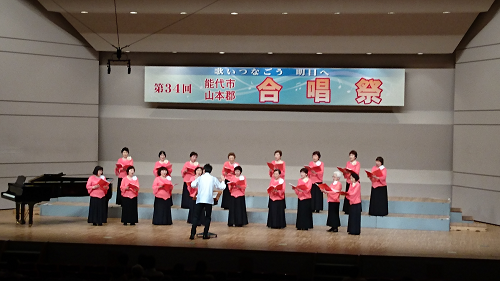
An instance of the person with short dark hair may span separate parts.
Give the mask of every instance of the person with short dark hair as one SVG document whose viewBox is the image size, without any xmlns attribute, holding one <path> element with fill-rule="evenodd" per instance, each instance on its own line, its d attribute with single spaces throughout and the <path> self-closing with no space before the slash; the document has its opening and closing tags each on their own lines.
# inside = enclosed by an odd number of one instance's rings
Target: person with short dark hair
<svg viewBox="0 0 500 281">
<path fill-rule="evenodd" d="M 95 226 L 102 226 L 102 224 L 107 222 L 107 201 L 106 194 L 109 188 L 109 184 L 103 174 L 103 167 L 97 165 L 94 169 L 92 177 L 91 175 L 87 182 L 86 187 L 90 196 L 89 212 L 88 217 L 88 223 L 91 223 Z M 98 183 L 103 181 L 107 181 L 102 186 Z"/>
<path fill-rule="evenodd" d="M 204 174 L 198 177 L 191 183 L 191 187 L 197 188 L 198 189 L 195 209 L 195 213 L 192 225 L 191 232 L 189 239 L 193 240 L 196 233 L 197 224 L 199 220 L 202 216 L 203 211 L 205 211 L 206 221 L 203 234 L 203 239 L 210 239 L 209 233 L 209 229 L 211 220 L 212 206 L 214 204 L 213 193 L 214 189 L 224 190 L 226 188 L 226 184 L 224 182 L 224 176 L 221 175 L 220 180 L 210 174 L 212 171 L 212 166 L 209 164 L 204 164 Z"/>
<path fill-rule="evenodd" d="M 328 214 L 327 221 L 326 225 L 332 227 L 327 232 L 338 232 L 338 228 L 341 224 L 339 215 L 340 203 L 340 193 L 342 190 L 342 185 L 340 181 L 342 174 L 340 171 L 335 171 L 333 177 L 334 182 L 330 185 L 331 191 L 324 191 L 328 197 L 327 201 L 328 203 Z"/>
<path fill-rule="evenodd" d="M 286 165 L 285 161 L 284 161 L 281 159 L 283 154 L 281 150 L 277 150 L 274 152 L 274 156 L 275 160 L 274 160 L 270 163 L 273 164 L 275 168 L 279 168 L 277 167 L 278 165 L 281 172 L 280 177 L 284 179 L 285 179 Z M 271 178 L 273 177 L 274 169 L 269 169 L 269 175 Z"/>
<path fill-rule="evenodd" d="M 360 169 L 360 164 L 357 160 L 358 152 L 352 149 L 349 153 L 349 161 L 347 161 L 346 166 L 345 168 L 355 172 L 355 173 L 359 175 Z M 349 209 L 351 205 L 348 198 L 345 198 L 344 201 L 343 206 L 343 210 L 345 214 L 349 214 Z M 350 173 L 346 173 L 345 172 L 344 177 L 346 180 L 346 193 L 349 190 L 351 182 L 350 175 L 351 177 Z"/>
<path fill-rule="evenodd" d="M 293 191 L 294 190 L 298 197 L 298 204 L 297 211 L 296 226 L 297 230 L 307 230 L 313 227 L 313 219 L 311 203 L 311 194 L 312 182 L 308 176 L 308 169 L 302 168 L 300 171 L 300 177 L 301 177 L 298 181 L 297 186 L 293 187 Z"/>
<path fill-rule="evenodd" d="M 121 206 L 122 202 L 122 198 L 120 190 L 122 179 L 127 176 L 127 168 L 131 166 L 133 166 L 134 163 L 132 157 L 128 154 L 130 153 L 128 148 L 127 147 L 123 147 L 121 151 L 122 155 L 123 156 L 119 159 L 118 159 L 116 164 L 115 171 L 116 176 L 118 176 L 117 186 L 116 199 L 116 204 Z M 112 192 L 111 190 L 108 192 Z"/>
<path fill-rule="evenodd" d="M 235 157 L 236 157 L 234 152 L 230 152 L 229 154 L 228 152 L 228 161 L 227 161 L 223 164 L 222 173 L 223 177 L 224 175 L 226 185 L 231 179 L 234 175 L 234 168 L 240 165 L 236 162 L 235 161 Z M 225 188 L 222 194 L 221 208 L 228 210 L 230 207 L 232 203 L 232 198 L 230 192 L 228 188 Z"/>
<path fill-rule="evenodd" d="M 191 205 L 192 198 L 190 195 L 188 188 L 188 183 L 195 174 L 195 169 L 200 166 L 198 162 L 197 161 L 198 154 L 194 151 L 190 153 L 190 161 L 187 161 L 184 165 L 181 171 L 181 173 L 184 182 L 183 187 L 181 204 L 181 208 L 185 209 L 189 209 L 192 204 Z"/>
<path fill-rule="evenodd" d="M 168 172 L 167 175 L 167 176 L 171 176 L 172 174 L 172 164 L 166 158 L 166 152 L 162 150 L 163 151 L 160 151 L 158 155 L 159 159 L 160 160 L 156 162 L 155 165 L 153 172 L 153 173 L 155 177 L 158 176 L 158 169 L 161 167 L 166 167 Z"/>
<path fill-rule="evenodd" d="M 155 196 L 153 217 L 152 224 L 157 225 L 172 225 L 171 206 L 173 205 L 172 200 L 172 193 L 173 187 L 170 176 L 168 176 L 168 171 L 167 167 L 162 166 L 157 169 L 157 176 L 154 181 L 152 186 L 153 192 Z"/>
<path fill-rule="evenodd" d="M 377 173 L 381 175 L 379 176 L 374 175 L 371 179 L 372 183 L 369 210 L 369 215 L 374 216 L 384 216 L 388 215 L 388 197 L 386 177 L 387 175 L 387 171 L 384 165 L 384 159 L 380 156 L 376 158 L 376 165 L 372 167 L 372 173 Z"/>
<path fill-rule="evenodd" d="M 242 171 L 242 167 L 237 165 L 234 169 L 235 175 L 228 184 L 228 189 L 230 189 L 230 194 L 233 198 L 231 200 L 231 205 L 229 209 L 228 220 L 228 226 L 232 226 L 241 227 L 248 224 L 248 220 L 246 208 L 245 193 L 246 188 L 247 184 L 245 176 L 241 175 Z"/>
<path fill-rule="evenodd" d="M 269 209 L 267 222 L 267 226 L 273 229 L 277 229 L 286 228 L 285 208 L 286 209 L 285 199 L 285 195 L 284 180 L 280 176 L 281 172 L 279 169 L 275 169 L 268 188 L 269 200 L 268 207 Z M 279 185 L 283 188 L 278 189 Z"/>
<path fill-rule="evenodd" d="M 350 178 L 350 182 L 351 182 L 349 190 L 345 193 L 346 199 L 348 199 L 350 204 L 347 231 L 350 235 L 359 235 L 361 226 L 361 186 L 359 180 L 359 174 L 352 172 Z"/>
<path fill-rule="evenodd" d="M 309 167 L 313 168 L 314 167 L 318 167 L 320 171 L 311 170 L 309 177 L 312 182 L 311 195 L 311 207 L 314 212 L 319 213 L 323 208 L 323 193 L 317 185 L 323 183 L 324 168 L 324 164 L 321 160 L 320 162 L 321 154 L 319 151 L 314 151 L 312 154 L 312 160 L 309 164 Z"/>
<path fill-rule="evenodd" d="M 138 178 L 134 175 L 135 171 L 135 166 L 131 166 L 127 168 L 127 176 L 123 178 L 122 182 L 120 187 L 122 195 L 122 214 L 121 221 L 125 226 L 129 223 L 134 226 L 138 221 L 138 207 L 137 198 L 139 191 L 140 186 Z"/>
</svg>

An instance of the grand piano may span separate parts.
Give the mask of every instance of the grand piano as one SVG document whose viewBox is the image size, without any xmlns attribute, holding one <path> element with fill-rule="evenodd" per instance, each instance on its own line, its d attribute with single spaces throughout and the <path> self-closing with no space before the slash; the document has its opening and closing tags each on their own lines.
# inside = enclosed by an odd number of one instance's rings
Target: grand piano
<svg viewBox="0 0 500 281">
<path fill-rule="evenodd" d="M 89 196 L 86 186 L 88 178 L 78 177 L 65 177 L 65 174 L 61 173 L 57 174 L 45 174 L 26 182 L 26 177 L 19 175 L 15 183 L 8 183 L 8 190 L 5 192 L 1 192 L 1 198 L 2 198 L 16 202 L 16 222 L 19 224 L 25 224 L 25 205 L 27 204 L 29 208 L 29 226 L 33 225 L 33 209 L 35 204 L 44 201 L 50 201 L 51 198 L 66 197 Z M 107 195 L 111 195 L 110 191 Z"/>
</svg>

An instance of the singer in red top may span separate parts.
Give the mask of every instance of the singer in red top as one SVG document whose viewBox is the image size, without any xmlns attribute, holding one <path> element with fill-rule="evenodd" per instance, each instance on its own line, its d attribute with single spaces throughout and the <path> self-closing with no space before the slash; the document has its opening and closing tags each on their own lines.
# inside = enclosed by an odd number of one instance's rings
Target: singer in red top
<svg viewBox="0 0 500 281">
<path fill-rule="evenodd" d="M 197 188 L 193 188 L 191 185 L 194 180 L 199 177 L 204 173 L 203 168 L 199 166 L 195 168 L 195 175 L 191 177 L 189 181 L 186 183 L 189 194 L 189 195 L 191 199 L 189 203 L 190 204 L 189 209 L 187 221 L 187 223 L 193 224 L 191 223 L 194 221 L 196 202 L 196 197 L 198 190 Z M 197 223 L 197 226 L 203 225 L 201 224 L 205 225 L 206 219 L 205 214 L 203 211 Z"/>
<path fill-rule="evenodd" d="M 155 166 L 153 172 L 154 176 L 158 176 L 158 169 L 161 167 L 166 167 L 168 172 L 168 174 L 166 175 L 171 176 L 172 174 L 172 165 L 166 158 L 166 152 L 164 151 L 160 151 L 158 156 L 159 156 L 160 160 L 155 163 Z"/>
<path fill-rule="evenodd" d="M 181 171 L 181 173 L 184 182 L 183 187 L 182 195 L 181 208 L 185 209 L 189 209 L 192 204 L 191 205 L 192 198 L 189 193 L 188 188 L 187 182 L 190 182 L 191 178 L 195 175 L 194 171 L 198 166 L 199 168 L 199 163 L 195 161 L 197 161 L 198 154 L 195 152 L 191 152 L 190 155 L 190 161 L 186 162 L 183 167 Z"/>
<path fill-rule="evenodd" d="M 340 171 L 335 171 L 333 177 L 334 182 L 330 185 L 331 191 L 324 191 L 328 196 L 328 211 L 327 226 L 332 227 L 327 232 L 338 232 L 338 228 L 341 224 L 339 215 L 340 203 L 340 193 L 342 189 L 342 185 L 340 181 L 342 174 Z"/>
<path fill-rule="evenodd" d="M 354 149 L 349 152 L 349 160 L 346 164 L 346 168 L 351 170 L 354 171 L 359 177 L 360 168 L 360 164 L 357 160 L 357 153 Z M 350 206 L 349 201 L 346 197 L 344 200 L 343 206 L 343 210 L 345 214 L 349 214 L 349 210 Z M 351 182 L 350 177 L 350 173 L 346 173 L 345 172 L 344 177 L 346 180 L 346 192 L 349 190 Z"/>
<path fill-rule="evenodd" d="M 323 194 L 317 185 L 323 182 L 324 167 L 324 163 L 320 162 L 321 154 L 319 151 L 314 151 L 312 154 L 312 160 L 309 164 L 310 169 L 309 177 L 312 182 L 311 197 L 311 207 L 314 212 L 319 213 L 323 208 Z"/>
<path fill-rule="evenodd" d="M 152 186 L 153 192 L 155 196 L 154 207 L 154 211 L 153 215 L 152 224 L 157 225 L 172 225 L 171 206 L 173 205 L 172 200 L 172 191 L 173 187 L 170 176 L 168 176 L 168 169 L 162 166 L 158 168 L 157 173 L 158 176 L 155 179 Z"/>
<path fill-rule="evenodd" d="M 105 197 L 109 187 L 109 183 L 103 175 L 103 167 L 97 165 L 94 169 L 92 177 L 91 175 L 87 182 L 86 187 L 90 196 L 89 212 L 88 217 L 88 223 L 91 223 L 95 226 L 102 226 L 102 224 L 107 222 L 107 198 Z"/>
<path fill-rule="evenodd" d="M 248 219 L 246 209 L 245 195 L 245 191 L 247 184 L 245 176 L 241 175 L 242 171 L 242 167 L 236 166 L 234 169 L 235 175 L 231 179 L 228 185 L 232 199 L 231 198 L 232 203 L 229 209 L 228 220 L 228 226 L 232 226 L 241 227 L 248 224 Z"/>
<path fill-rule="evenodd" d="M 269 195 L 269 201 L 268 205 L 269 209 L 267 224 L 268 227 L 276 229 L 286 228 L 285 210 L 286 206 L 285 201 L 285 195 L 284 180 L 280 177 L 281 171 L 277 168 L 273 173 L 273 177 L 271 180 L 267 191 Z"/>
<path fill-rule="evenodd" d="M 298 206 L 297 211 L 296 226 L 297 230 L 307 230 L 313 227 L 313 220 L 311 204 L 311 194 L 312 182 L 308 176 L 308 169 L 303 167 L 300 171 L 300 177 L 301 177 L 298 181 L 297 186 L 293 187 L 292 188 L 298 196 Z"/>
<path fill-rule="evenodd" d="M 274 158 L 276 159 L 271 162 L 273 168 L 269 167 L 269 175 L 271 178 L 273 177 L 274 169 L 278 169 L 282 172 L 281 173 L 280 177 L 284 179 L 285 179 L 286 163 L 281 159 L 282 157 L 282 151 L 280 150 L 276 150 L 274 153 Z"/>
<path fill-rule="evenodd" d="M 239 165 L 235 160 L 235 153 L 231 151 L 228 155 L 228 161 L 225 162 L 222 169 L 222 174 L 225 178 L 225 182 L 227 184 L 231 179 L 234 175 L 234 168 Z M 232 196 L 231 198 L 230 192 L 228 188 L 225 188 L 222 195 L 221 207 L 226 210 L 230 208 L 231 204 Z"/>
<path fill-rule="evenodd" d="M 121 205 L 122 203 L 122 198 L 121 193 L 119 189 L 120 188 L 122 179 L 127 176 L 127 168 L 134 165 L 133 160 L 131 156 L 129 156 L 129 150 L 127 147 L 123 147 L 121 151 L 122 155 L 122 158 L 118 159 L 115 169 L 115 173 L 118 177 L 117 189 L 116 196 L 116 204 Z"/>
<path fill-rule="evenodd" d="M 351 184 L 349 189 L 346 193 L 346 199 L 348 199 L 350 204 L 349 216 L 348 221 L 347 232 L 352 235 L 359 235 L 361 226 L 361 187 L 359 181 L 359 175 L 355 173 L 351 173 L 351 177 L 350 178 Z"/>
<path fill-rule="evenodd" d="M 120 187 L 122 195 L 122 214 L 121 221 L 125 226 L 129 223 L 134 226 L 138 221 L 138 207 L 137 198 L 139 191 L 140 186 L 138 179 L 135 175 L 134 177 L 135 170 L 134 166 L 127 167 L 127 176 L 123 178 L 122 182 Z"/>
<path fill-rule="evenodd" d="M 384 165 L 384 159 L 380 156 L 376 158 L 376 165 L 372 169 L 372 173 L 376 173 L 380 176 L 373 175 L 370 179 L 372 182 L 369 210 L 369 215 L 374 216 L 384 216 L 388 215 L 388 198 L 387 185 L 386 181 L 387 171 Z"/>
</svg>

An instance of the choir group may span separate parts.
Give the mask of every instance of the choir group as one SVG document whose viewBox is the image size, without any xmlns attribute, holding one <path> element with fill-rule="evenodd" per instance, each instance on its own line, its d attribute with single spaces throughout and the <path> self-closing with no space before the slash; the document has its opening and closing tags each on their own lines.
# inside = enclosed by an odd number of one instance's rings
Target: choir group
<svg viewBox="0 0 500 281">
<path fill-rule="evenodd" d="M 324 163 L 320 161 L 321 153 L 317 151 L 312 152 L 312 162 L 300 169 L 300 178 L 295 186 L 290 184 L 298 199 L 296 226 L 297 230 L 307 230 L 313 227 L 313 212 L 318 213 L 323 210 L 323 194 L 327 194 L 328 210 L 327 226 L 331 227 L 328 232 L 337 232 L 340 225 L 340 194 L 345 196 L 343 207 L 344 214 L 349 214 L 347 232 L 352 235 L 359 235 L 361 226 L 361 201 L 360 164 L 357 160 L 357 151 L 351 150 L 345 168 L 337 167 L 340 171 L 333 172 L 333 183 L 329 185 L 323 183 Z M 229 210 L 228 226 L 242 227 L 248 223 L 245 198 L 245 192 L 247 185 L 246 177 L 242 175 L 243 169 L 235 160 L 236 154 L 231 152 L 223 166 L 220 187 L 215 187 L 223 190 L 221 207 Z M 138 221 L 137 198 L 140 186 L 128 148 L 124 147 L 121 151 L 123 156 L 116 163 L 115 173 L 118 177 L 116 204 L 122 206 L 121 223 L 135 225 Z M 267 190 L 269 197 L 267 227 L 275 229 L 286 228 L 285 211 L 285 178 L 286 164 L 282 159 L 282 150 L 275 150 L 273 161 L 268 163 L 270 180 Z M 153 172 L 156 177 L 152 186 L 155 197 L 152 224 L 157 225 L 171 225 L 172 191 L 175 185 L 171 182 L 172 164 L 167 160 L 165 151 L 160 151 Z M 210 226 L 211 210 L 197 217 L 195 214 L 198 189 L 198 179 L 206 172 L 197 161 L 198 153 L 191 152 L 189 161 L 185 163 L 181 171 L 183 186 L 181 208 L 189 209 L 187 223 Z M 111 196 L 110 184 L 103 175 L 103 168 L 97 165 L 87 183 L 90 199 L 88 222 L 100 226 L 107 221 L 108 200 Z M 383 157 L 377 157 L 373 168 L 366 173 L 372 184 L 369 209 L 369 216 L 384 216 L 388 214 L 388 202 L 386 178 L 387 173 Z M 342 175 L 346 180 L 346 187 L 344 192 L 340 181 Z M 213 204 L 218 204 L 218 195 Z"/>
</svg>

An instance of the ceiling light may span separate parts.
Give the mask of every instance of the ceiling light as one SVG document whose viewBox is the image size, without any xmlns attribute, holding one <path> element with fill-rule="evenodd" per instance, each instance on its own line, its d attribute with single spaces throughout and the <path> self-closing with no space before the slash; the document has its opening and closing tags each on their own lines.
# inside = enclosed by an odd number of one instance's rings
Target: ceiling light
<svg viewBox="0 0 500 281">
<path fill-rule="evenodd" d="M 333 14 L 338 15 L 340 14 L 340 12 L 336 12 Z"/>
<path fill-rule="evenodd" d="M 180 12 L 181 15 L 186 15 L 188 13 L 186 12 Z"/>
<path fill-rule="evenodd" d="M 81 11 L 82 14 L 88 14 L 88 11 Z"/>
<path fill-rule="evenodd" d="M 219 53 L 219 54 L 223 54 L 226 53 L 222 51 L 220 52 Z"/>
<path fill-rule="evenodd" d="M 178 52 L 176 51 L 172 51 L 173 54 L 174 52 L 174 54 Z"/>
<path fill-rule="evenodd" d="M 128 53 L 131 51 L 128 50 L 124 52 Z"/>
<path fill-rule="evenodd" d="M 444 11 L 443 14 L 449 14 L 451 12 L 447 11 Z"/>
<path fill-rule="evenodd" d="M 324 53 L 318 52 L 315 54 L 320 55 Z"/>
<path fill-rule="evenodd" d="M 391 15 L 396 13 L 392 12 L 388 12 L 388 14 L 392 14 Z"/>
<path fill-rule="evenodd" d="M 236 12 L 232 12 L 231 15 L 238 15 L 238 13 Z"/>
<path fill-rule="evenodd" d="M 286 12 L 281 13 L 284 15 L 285 15 L 289 14 Z"/>
<path fill-rule="evenodd" d="M 423 53 L 419 52 L 420 53 L 416 53 L 419 55 L 423 55 Z"/>
<path fill-rule="evenodd" d="M 137 14 L 137 12 L 135 11 L 131 11 L 130 14 Z"/>
<path fill-rule="evenodd" d="M 272 55 L 273 53 L 274 52 L 269 52 L 266 54 Z"/>
<path fill-rule="evenodd" d="M 371 55 L 373 53 L 366 53 L 367 55 Z"/>
</svg>

